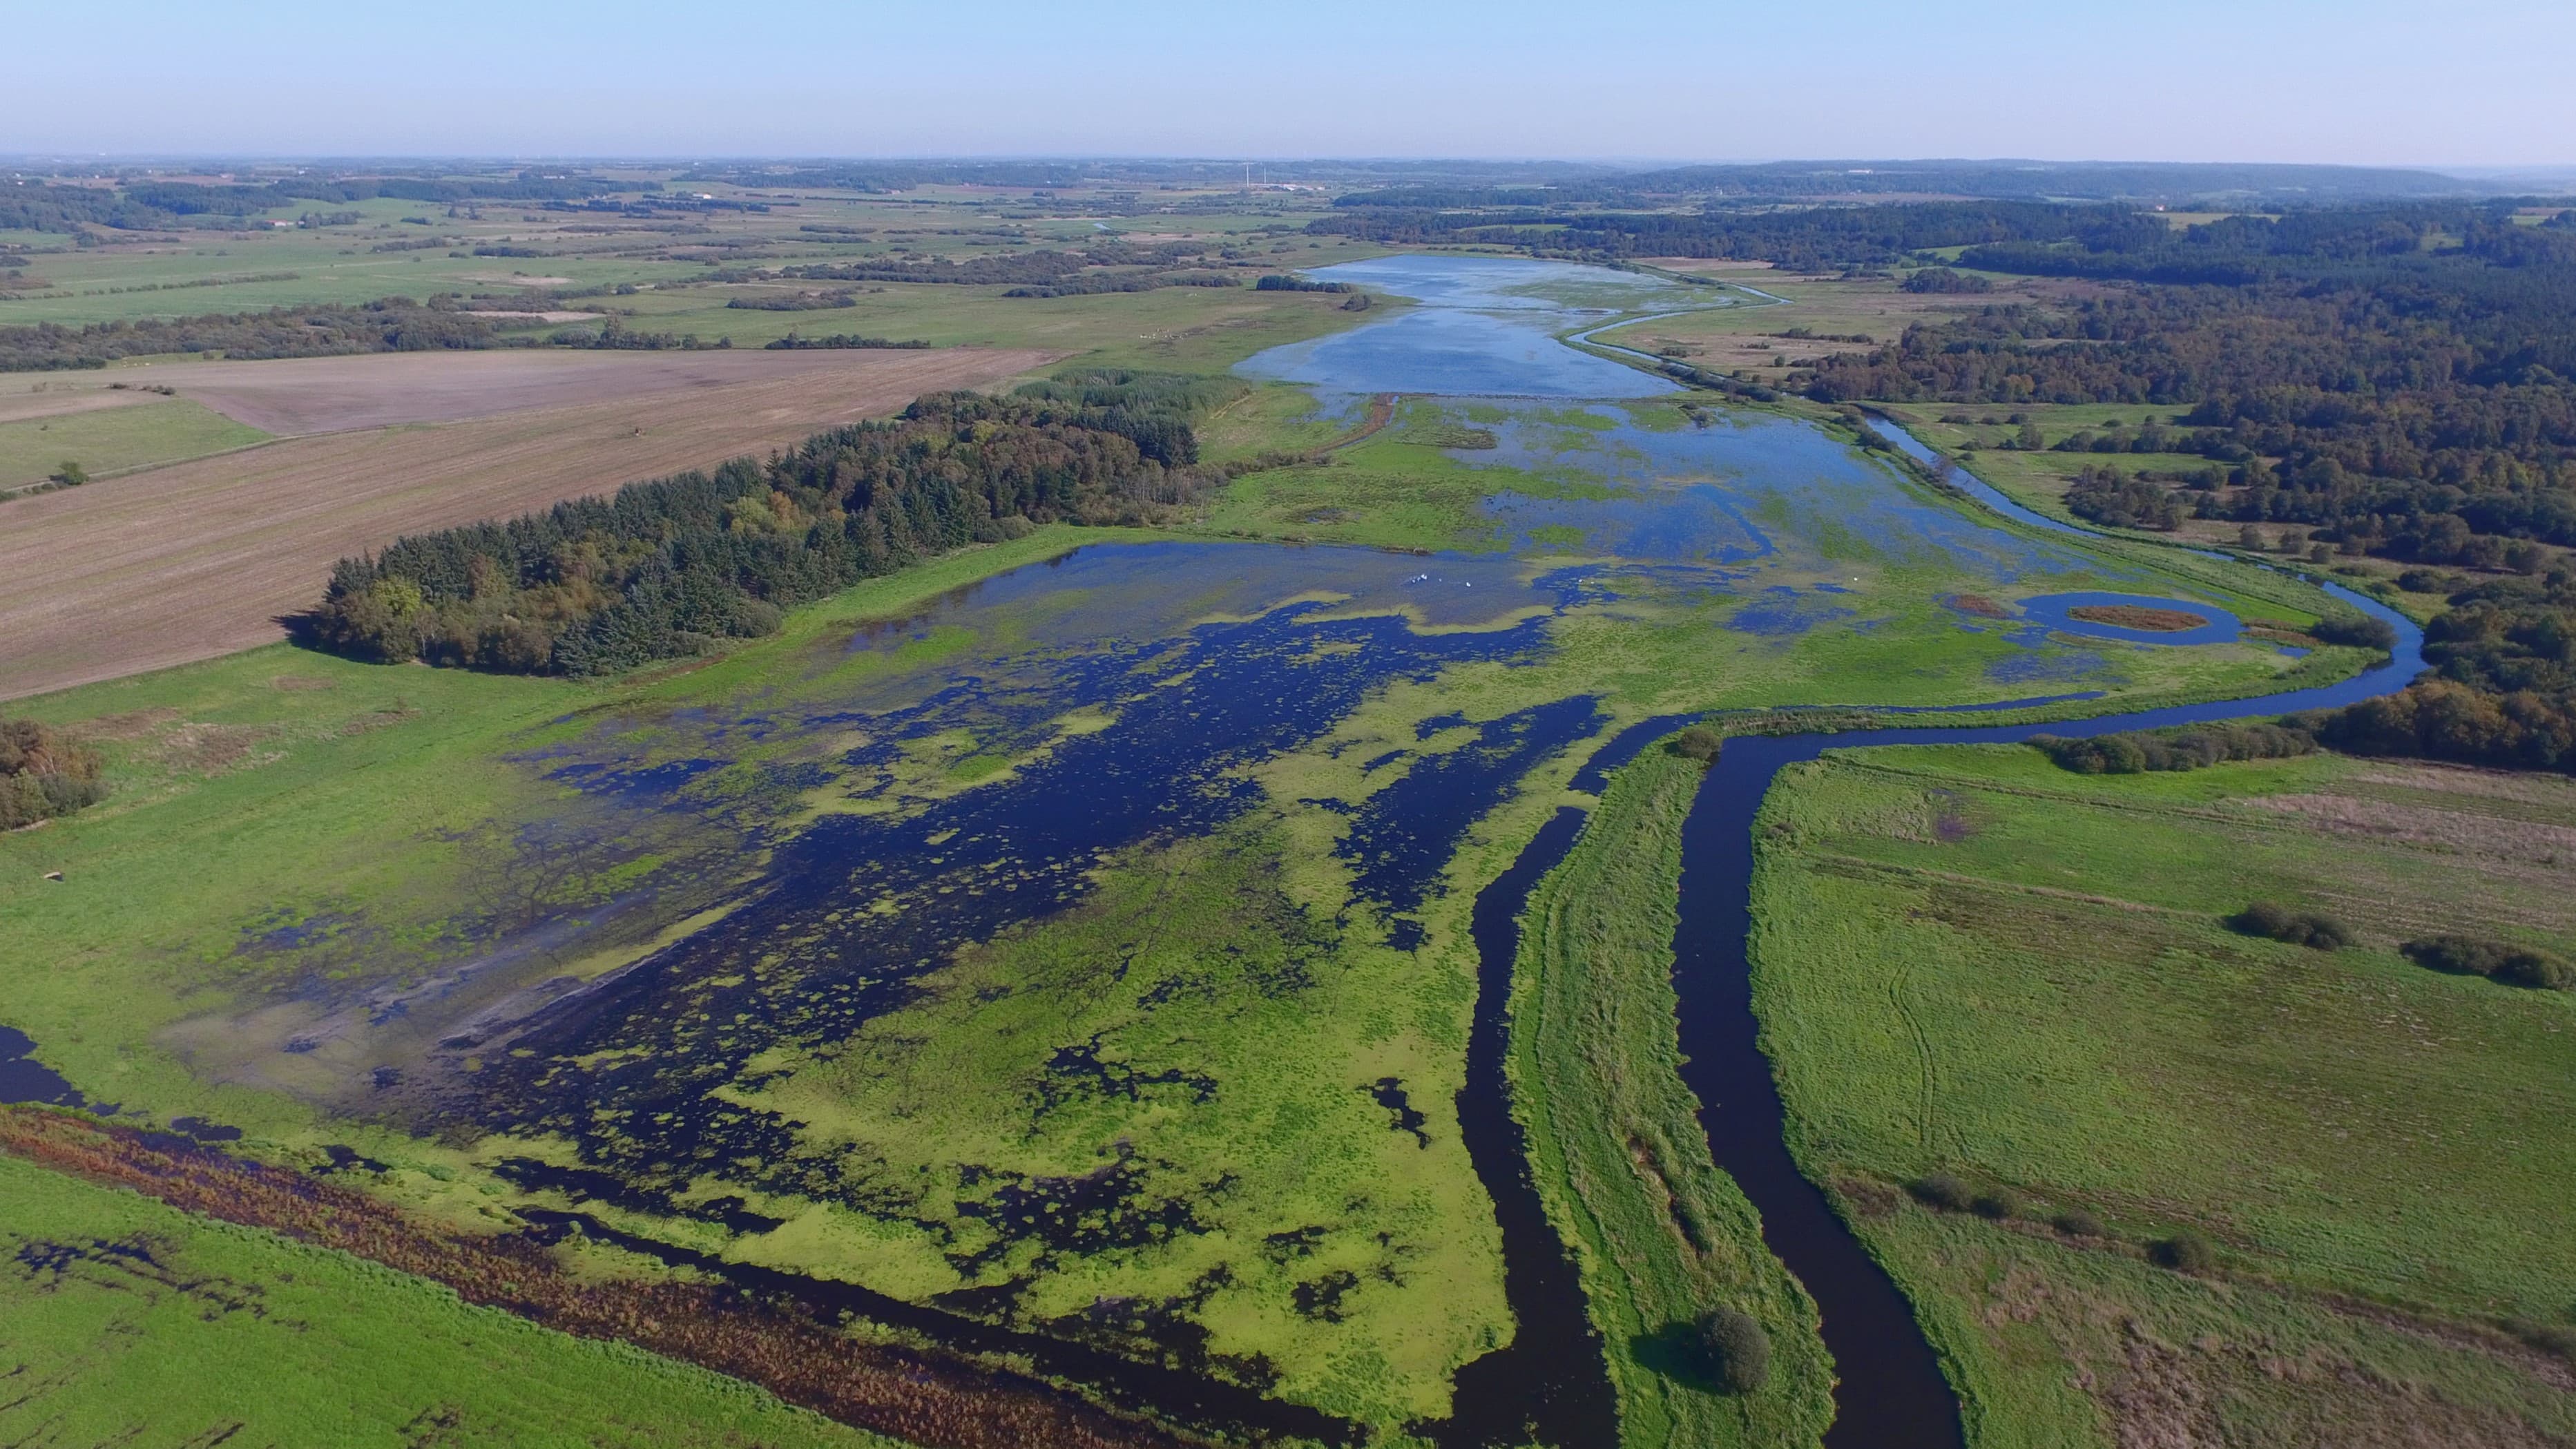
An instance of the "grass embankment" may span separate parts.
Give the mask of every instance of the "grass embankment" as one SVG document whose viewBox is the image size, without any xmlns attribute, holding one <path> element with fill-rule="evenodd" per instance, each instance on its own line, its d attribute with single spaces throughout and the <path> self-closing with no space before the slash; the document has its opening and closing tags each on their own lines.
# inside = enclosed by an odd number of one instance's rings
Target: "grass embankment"
<svg viewBox="0 0 2576 1449">
<path fill-rule="evenodd" d="M 1 1355 L 13 1387 L 0 1406 L 0 1437 L 11 1443 L 204 1444 L 616 1446 L 627 1449 L 664 1445 L 893 1446 L 896 1441 L 836 1424 L 737 1381 L 624 1346 L 556 1333 L 496 1309 L 466 1304 L 447 1288 L 328 1249 L 194 1216 L 129 1192 L 103 1188 L 0 1155 Z"/>
<path fill-rule="evenodd" d="M 2576 783 L 2320 756 L 2124 778 L 2069 775 L 2022 747 L 1860 751 L 1785 772 L 1765 807 L 1754 892 L 1757 1007 L 1792 1117 L 1792 1147 L 1908 1290 L 1959 1383 L 1978 1446 L 2159 1442 L 2526 1444 L 2576 1436 L 2569 1365 L 2538 1346 L 2568 1332 L 2576 1269 L 2565 1204 L 2576 1148 L 2561 1128 L 2576 1100 L 2564 1063 L 2576 998 L 2419 969 L 2394 949 L 2403 941 L 2453 931 L 2564 952 L 2576 938 Z M 2258 898 L 2340 917 L 2357 944 L 2329 952 L 2232 934 L 2222 920 Z M 1904 1189 L 1937 1172 L 1995 1198 L 1992 1218 L 1920 1205 Z M 2188 1274 L 2150 1265 L 2151 1249 L 2188 1233 L 2216 1246 L 2213 1267 Z"/>
<path fill-rule="evenodd" d="M 1709 1156 L 1694 1096 L 1680 1081 L 1672 970 L 1682 825 L 1704 772 L 1699 762 L 1651 749 L 1616 775 L 1570 855 L 1531 894 L 1515 976 L 1511 1065 L 1516 1108 L 1527 1129 L 1541 1193 L 1560 1232 L 1574 1246 L 1593 1317 L 1608 1350 L 1624 1447 L 1815 1444 L 1832 1418 L 1832 1373 L 1812 1301 L 1764 1245 L 1756 1211 Z M 1750 1313 L 1764 1325 L 1775 1356 L 1769 1384 L 1747 1395 L 1724 1395 L 1693 1365 L 1685 1335 L 1698 1317 L 1721 1305 Z"/>
</svg>

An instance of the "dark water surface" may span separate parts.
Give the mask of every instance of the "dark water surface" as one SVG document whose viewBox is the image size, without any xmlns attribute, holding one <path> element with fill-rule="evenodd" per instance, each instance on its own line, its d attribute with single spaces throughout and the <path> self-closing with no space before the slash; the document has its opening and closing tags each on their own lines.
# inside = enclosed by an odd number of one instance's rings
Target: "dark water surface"
<svg viewBox="0 0 2576 1449">
<path fill-rule="evenodd" d="M 119 1110 L 117 1104 L 91 1102 L 67 1080 L 32 1057 L 36 1046 L 30 1036 L 0 1024 L 0 1103 L 63 1106 L 111 1116 Z"/>
<path fill-rule="evenodd" d="M 708 809 L 709 789 L 748 770 L 755 795 L 833 789 L 881 814 L 831 814 L 771 841 L 767 865 L 724 919 L 511 1025 L 498 1041 L 472 1030 L 443 1045 L 481 1060 L 446 1105 L 493 1129 L 567 1140 L 580 1164 L 503 1163 L 503 1173 L 589 1201 L 761 1231 L 741 1198 L 695 1198 L 710 1161 L 742 1184 L 905 1222 L 904 1202 L 735 1093 L 771 1049 L 834 1042 L 913 1000 L 917 982 L 958 948 L 1078 902 L 1105 857 L 1217 830 L 1262 803 L 1247 767 L 1314 743 L 1388 687 L 1470 664 L 1522 664 L 1548 648 L 1548 618 L 1638 582 L 1733 592 L 1781 553 L 1812 561 L 1842 547 L 1995 580 L 2116 568 L 1925 502 L 1817 430 L 1765 416 L 1682 430 L 1643 428 L 1617 406 L 1503 405 L 1498 450 L 1454 455 L 1596 486 L 1542 499 L 1500 490 L 1487 513 L 1518 545 L 1566 529 L 1627 562 L 1528 574 L 1526 559 L 1215 542 L 1096 546 L 962 588 L 905 618 L 866 626 L 812 665 L 822 681 L 857 654 L 877 656 L 844 685 L 602 722 L 528 762 L 591 797 L 673 810 Z M 1744 949 L 1752 815 L 1779 765 L 1843 745 L 2024 739 L 2044 727 L 1925 728 L 1730 740 L 1688 820 L 1677 947 L 1682 1043 L 1713 1150 L 1760 1208 L 1766 1238 L 1820 1302 L 1840 1376 L 1835 1446 L 1956 1445 L 1958 1410 L 1905 1302 L 1787 1155 L 1779 1101 L 1757 1042 Z M 1503 1071 L 1518 915 L 1530 889 L 1575 843 L 1584 815 L 1563 809 L 1473 906 L 1480 979 L 1458 1108 L 1465 1147 L 1496 1208 L 1515 1338 L 1457 1373 L 1454 1418 L 1412 1427 L 1451 1449 L 1541 1440 L 1586 1448 L 1616 1441 L 1615 1402 L 1572 1261 L 1541 1209 Z M 1562 345 L 1554 337 L 1610 310 L 1670 304 L 1671 284 L 1626 273 L 1510 259 L 1397 257 L 1327 269 L 1425 302 L 1352 331 L 1262 354 L 1243 370 L 1341 392 L 1629 399 L 1673 390 L 1666 381 Z M 1595 740 L 1608 716 L 1580 695 L 1479 723 L 1465 745 L 1381 757 L 1406 773 L 1345 811 L 1355 911 L 1303 925 L 1321 952 L 1353 930 L 1418 945 L 1421 910 L 1461 840 L 1541 763 Z M 1157 1366 L 1120 1369 L 1125 1344 L 1066 1321 L 1006 1327 L 974 1292 L 913 1306 L 851 1288 L 836 1303 L 967 1346 L 1000 1346 L 1191 1423 L 1344 1439 L 1354 1427 L 1227 1381 L 1193 1323 L 1156 1342 Z M 1211 1229 L 1185 1165 L 1120 1160 L 1086 1178 L 1018 1179 L 958 1209 L 1014 1242 L 1081 1254 Z M 2400 687 L 2419 665 L 2419 634 L 2401 620 L 2397 659 L 2365 678 L 2318 691 L 2045 726 L 2068 736 L 2339 703 Z M 1858 615 L 1866 599 L 1828 583 L 1750 591 L 1728 627 L 1783 636 Z M 1013 758 L 1011 775 L 931 800 L 901 798 L 910 752 L 962 733 L 980 754 Z M 0 1027 L 0 1099 L 95 1106 L 30 1058 L 28 1039 Z M 1597 745 L 1573 783 L 1584 791 L 1691 715 L 1644 721 Z M 851 740 L 828 762 L 730 764 L 771 739 Z M 2080 679 L 2100 658 L 2035 642 L 2023 679 Z M 1960 475 L 1961 487 L 2057 535 L 2080 535 Z M 958 1243 L 951 1262 L 973 1282 L 995 1248 Z M 2032 609 L 2037 633 L 2097 628 Z M 1113 722 L 1086 734 L 1061 729 L 1081 711 Z M 1423 738 L 1470 721 L 1423 721 Z M 2014 704 L 2075 702 L 2081 690 Z"/>
<path fill-rule="evenodd" d="M 1748 949 L 1754 823 L 1766 792 L 1780 768 L 1836 749 L 1883 745 L 2016 743 L 2043 734 L 2079 737 L 2341 706 L 2401 689 L 2421 671 L 2421 631 L 2375 601 L 2327 584 L 2336 598 L 2397 628 L 2401 639 L 2389 662 L 2344 683 L 2260 698 L 2197 704 L 2046 724 L 1975 728 L 1918 727 L 1780 736 L 1740 736 L 1727 741 L 1685 823 L 1675 973 L 1685 1080 L 1702 1101 L 1701 1120 L 1717 1163 L 1740 1184 L 1760 1215 L 1765 1240 L 1819 1303 L 1825 1340 L 1839 1373 L 1836 1420 L 1825 1442 L 1834 1449 L 1953 1449 L 1964 1442 L 1956 1399 L 1905 1298 L 1789 1154 L 1783 1106 L 1759 1038 Z"/>
</svg>

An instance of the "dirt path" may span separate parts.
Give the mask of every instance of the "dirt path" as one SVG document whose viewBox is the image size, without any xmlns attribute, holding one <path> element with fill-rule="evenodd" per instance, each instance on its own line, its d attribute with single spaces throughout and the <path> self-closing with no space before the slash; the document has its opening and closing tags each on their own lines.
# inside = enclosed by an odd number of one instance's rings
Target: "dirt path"
<svg viewBox="0 0 2576 1449">
<path fill-rule="evenodd" d="M 965 350 L 825 353 L 822 365 L 764 379 L 708 382 L 437 426 L 390 427 L 301 438 L 0 504 L 0 700 L 222 655 L 282 638 L 277 618 L 314 603 L 333 562 L 403 534 L 507 515 L 793 442 L 825 427 L 897 410 L 918 393 L 985 384 L 1044 365 L 1053 355 L 1030 350 Z M 479 362 L 487 353 L 431 357 Z"/>
</svg>

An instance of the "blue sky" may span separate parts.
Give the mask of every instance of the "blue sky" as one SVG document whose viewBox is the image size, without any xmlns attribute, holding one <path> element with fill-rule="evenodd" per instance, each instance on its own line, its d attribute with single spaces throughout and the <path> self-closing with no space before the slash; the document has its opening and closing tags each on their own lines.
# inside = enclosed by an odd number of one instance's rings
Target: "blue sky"
<svg viewBox="0 0 2576 1449">
<path fill-rule="evenodd" d="M 124 0 L 77 6 L 8 0 L 0 65 L 0 153 L 847 155 L 1537 156 L 1641 159 L 1952 156 L 2496 165 L 2576 163 L 2576 0 L 2162 0 L 2158 3 L 1849 0 L 1830 6 L 1634 0 L 1624 4 L 1328 0 L 1258 7 L 1145 0 L 1068 3 L 564 3 L 443 0 L 436 4 Z"/>
</svg>

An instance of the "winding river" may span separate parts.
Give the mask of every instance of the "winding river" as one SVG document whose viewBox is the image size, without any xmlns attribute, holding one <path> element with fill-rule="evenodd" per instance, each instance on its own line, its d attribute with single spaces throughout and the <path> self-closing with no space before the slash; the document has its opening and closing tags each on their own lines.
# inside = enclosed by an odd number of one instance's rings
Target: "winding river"
<svg viewBox="0 0 2576 1449">
<path fill-rule="evenodd" d="M 1758 1209 L 1766 1242 L 1815 1298 L 1838 1377 L 1828 1449 L 1954 1449 L 1965 1442 L 1958 1401 L 1902 1293 L 1790 1154 L 1784 1108 L 1759 1038 L 1748 949 L 1754 820 L 1779 769 L 1835 749 L 1884 745 L 2017 743 L 2044 733 L 2077 737 L 2341 706 L 2401 689 L 2422 669 L 2420 629 L 2390 609 L 2330 582 L 2325 592 L 2398 631 L 2389 661 L 2342 683 L 2294 692 L 2046 723 L 1987 727 L 1916 727 L 1731 738 L 1685 820 L 1674 972 L 1684 1079 L 1697 1096 L 1712 1155 Z M 1459 1111 L 1505 1232 L 1508 1296 L 1522 1332 L 1515 1344 L 1461 1371 L 1456 1442 L 1477 1442 L 1476 1427 L 1518 1416 L 1567 1445 L 1615 1444 L 1615 1422 L 1571 1261 L 1544 1219 L 1505 1094 L 1501 1011 L 1518 945 L 1517 918 L 1531 888 L 1574 847 L 1583 812 L 1563 809 L 1475 904 L 1481 999 Z M 1459 381 L 1506 377 L 1540 396 L 1561 396 L 1603 380 L 1593 369 L 1540 362 L 1523 350 L 1532 318 L 1498 306 L 1478 323 L 1443 314 L 1483 304 L 1526 275 L 1527 263 L 1505 263 L 1483 283 L 1454 276 L 1479 266 L 1469 259 L 1398 258 L 1325 270 L 1430 301 L 1409 331 L 1366 327 L 1247 371 L 1348 390 L 1460 392 Z M 1672 716 L 1636 724 L 1600 749 L 1574 784 L 1597 792 L 1610 770 L 1693 716 Z M 2047 533 L 2089 539 L 2089 532 L 2032 511 L 1961 470 L 1951 481 L 1989 511 Z M 1641 319 L 1631 316 L 1557 335 L 1661 368 L 1662 359 L 1594 336 Z M 1481 332 L 1507 348 L 1502 364 L 1458 364 L 1452 346 Z M 1938 456 L 1889 419 L 1880 426 L 1900 450 L 1928 465 Z M 1629 396 L 1670 391 L 1660 377 L 1638 378 L 1622 391 Z"/>
<path fill-rule="evenodd" d="M 529 761 L 590 798 L 644 812 L 722 761 L 728 738 L 871 729 L 851 760 L 872 769 L 964 722 L 1026 754 L 1069 710 L 1126 701 L 1141 674 L 1159 681 L 1114 730 L 1059 741 L 1016 788 L 963 793 L 908 815 L 834 815 L 781 847 L 756 900 L 603 991 L 530 1016 L 530 1040 L 571 1060 L 612 1062 L 592 1077 L 524 1081 L 498 1069 L 474 1108 L 488 1125 L 579 1132 L 605 1102 L 676 1125 L 652 1149 L 778 1162 L 795 1144 L 709 1093 L 767 1039 L 720 1043 L 679 1035 L 686 1020 L 754 1020 L 759 999 L 679 1014 L 667 994 L 703 981 L 745 994 L 725 963 L 786 939 L 825 963 L 926 959 L 1077 898 L 1093 862 L 1157 831 L 1207 830 L 1251 806 L 1240 767 L 1318 736 L 1392 676 L 1516 658 L 1595 585 L 1588 564 L 1526 577 L 1517 558 L 1191 542 L 1100 546 L 962 590 L 914 619 L 864 631 L 851 649 L 893 649 L 985 615 L 1007 615 L 1037 653 L 896 671 L 852 698 L 767 702 L 679 719 L 705 758 L 622 757 L 614 731 Z M 2337 598 L 2399 630 L 2389 663 L 2319 690 L 2038 725 L 1902 728 L 1730 739 L 1686 820 L 1676 948 L 1681 1044 L 1712 1152 L 1759 1209 L 1767 1242 L 1815 1297 L 1841 1381 L 1829 1445 L 1891 1449 L 1962 1443 L 1959 1407 L 1905 1300 L 1789 1154 L 1782 1106 L 1759 1046 L 1746 947 L 1754 814 L 1779 767 L 1833 748 L 2080 735 L 2338 705 L 2401 688 L 2420 667 L 2420 631 L 2374 602 L 2326 585 Z M 1246 362 L 1244 373 L 1307 385 L 1330 410 L 1388 391 L 1471 400 L 1608 400 L 1674 393 L 1657 360 L 1590 335 L 1693 300 L 1665 278 L 1522 259 L 1394 256 L 1322 270 L 1422 303 Z M 1461 1137 L 1499 1219 L 1514 1340 L 1458 1371 L 1453 1418 L 1411 1428 L 1457 1449 L 1540 1438 L 1573 1449 L 1616 1443 L 1616 1404 L 1574 1265 L 1539 1202 L 1504 1071 L 1517 921 L 1529 891 L 1577 842 L 1584 814 L 1566 807 L 1474 903 L 1479 989 L 1459 1107 Z M 1997 582 L 2064 568 L 2076 529 L 2024 509 L 1962 472 L 1957 486 L 2019 527 L 1905 492 L 1813 428 L 1751 413 L 1727 436 L 1736 477 L 1611 500 L 1497 496 L 1487 512 L 1517 542 L 1576 526 L 1613 539 L 1636 571 L 1723 580 L 1768 552 L 1764 518 L 1820 512 L 1880 549 L 1931 557 Z M 1011 1351 L 1108 1397 L 1223 1430 L 1352 1442 L 1364 1427 L 1242 1387 L 916 1304 L 710 1259 L 692 1265 L 835 1312 L 851 1308 L 961 1347 Z M 1370 807 L 1408 818 L 1383 827 L 1362 809 L 1349 834 L 1382 846 L 1353 857 L 1362 889 L 1400 928 L 1469 824 L 1543 756 L 1587 740 L 1606 717 L 1580 695 L 1481 726 L 1493 737 Z M 837 1039 L 888 1006 L 904 978 L 815 968 L 794 996 L 800 1031 Z M 1853 613 L 1844 589 L 1774 587 L 1726 627 L 1782 637 Z M 1619 428 L 1542 462 L 1651 476 L 1692 436 Z M 36 1063 L 27 1037 L 0 1027 L 0 1099 L 84 1105 L 72 1084 Z M 1417 631 L 1392 612 L 1327 617 L 1276 601 L 1320 588 L 1351 601 L 1398 600 L 1418 622 L 1477 624 L 1530 615 L 1507 628 Z M 1694 715 L 1634 723 L 1594 752 L 1572 785 L 1598 793 L 1611 770 Z M 895 916 L 861 912 L 818 937 L 813 902 L 851 898 L 855 879 L 872 894 L 903 885 L 922 904 Z M 1512 414 L 1484 446 L 1521 463 L 1544 425 Z M 1969 710 L 2071 704 L 2095 695 L 2025 689 Z M 1011 892 L 945 890 L 969 874 L 1008 868 Z M 714 1075 L 667 1081 L 629 1063 L 684 1062 Z M 524 1186 L 564 1186 L 568 1175 L 528 1161 Z M 2055 680 L 2031 644 L 2033 667 L 1993 679 Z M 551 1231 L 595 1220 L 558 1212 L 530 1218 Z M 1928 462 L 1930 452 L 1889 424 L 1894 443 Z"/>
</svg>

